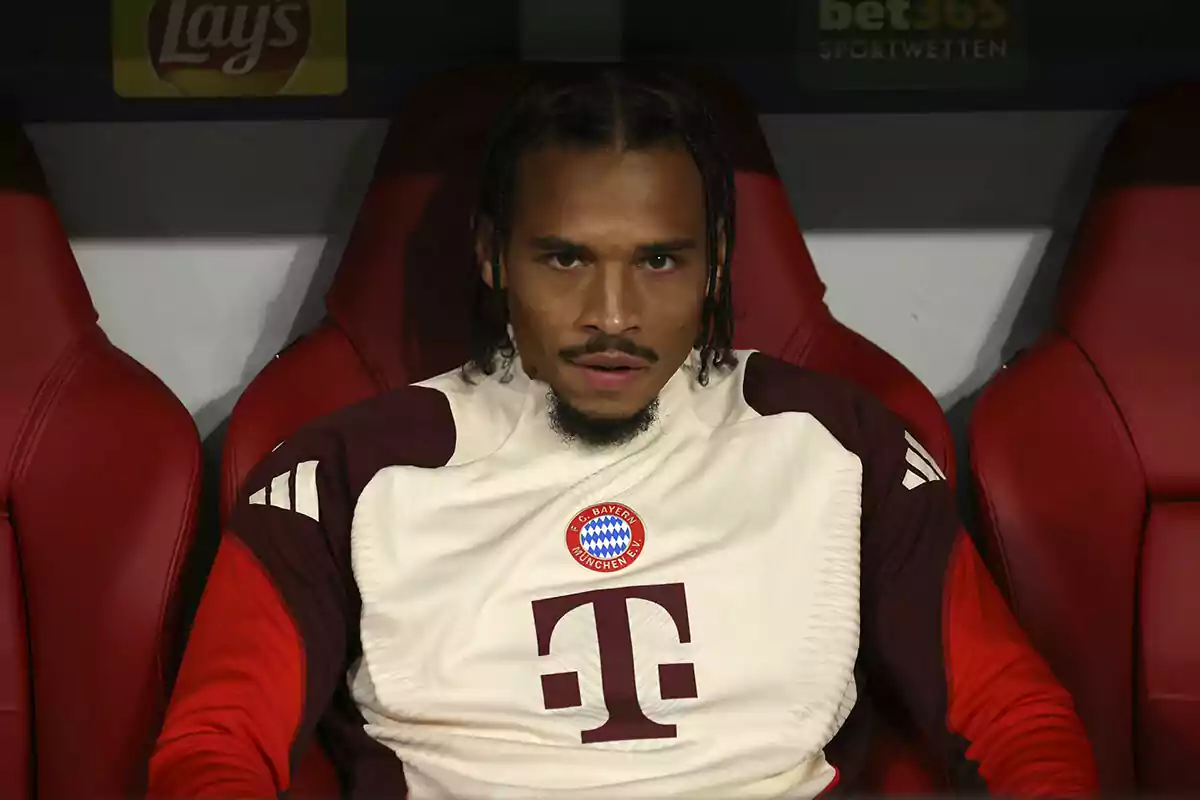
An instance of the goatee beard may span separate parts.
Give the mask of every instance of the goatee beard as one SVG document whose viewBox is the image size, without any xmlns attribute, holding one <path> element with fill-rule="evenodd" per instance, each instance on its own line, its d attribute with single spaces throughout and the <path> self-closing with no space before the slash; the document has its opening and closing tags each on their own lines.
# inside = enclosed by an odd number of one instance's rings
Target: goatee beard
<svg viewBox="0 0 1200 800">
<path fill-rule="evenodd" d="M 626 444 L 649 429 L 657 419 L 658 409 L 657 398 L 633 415 L 621 418 L 602 418 L 591 416 L 577 409 L 551 390 L 548 394 L 550 425 L 566 443 L 578 442 L 592 448 L 612 447 Z"/>
</svg>

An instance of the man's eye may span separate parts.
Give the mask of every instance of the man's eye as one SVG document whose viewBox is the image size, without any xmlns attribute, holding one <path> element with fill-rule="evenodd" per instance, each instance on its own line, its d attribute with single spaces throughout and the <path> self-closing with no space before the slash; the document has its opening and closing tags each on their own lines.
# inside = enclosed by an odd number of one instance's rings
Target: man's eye
<svg viewBox="0 0 1200 800">
<path fill-rule="evenodd" d="M 675 259 L 671 256 L 663 254 L 659 254 L 648 257 L 644 262 L 646 267 L 652 271 L 662 271 L 670 269 L 675 266 Z"/>
<path fill-rule="evenodd" d="M 576 254 L 568 253 L 558 253 L 550 255 L 549 262 L 552 266 L 561 269 L 572 269 L 580 265 L 581 261 Z"/>
</svg>

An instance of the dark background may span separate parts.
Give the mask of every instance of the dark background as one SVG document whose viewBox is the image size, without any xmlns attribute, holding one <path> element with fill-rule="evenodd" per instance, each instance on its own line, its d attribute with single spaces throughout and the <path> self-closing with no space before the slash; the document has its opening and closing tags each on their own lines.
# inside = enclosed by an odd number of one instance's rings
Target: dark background
<svg viewBox="0 0 1200 800">
<path fill-rule="evenodd" d="M 622 4 L 623 32 L 620 57 L 708 63 L 736 77 L 764 113 L 1118 108 L 1149 88 L 1175 80 L 1200 78 L 1200 8 L 1187 0 L 1007 0 L 1022 29 L 1012 44 L 1023 70 L 989 81 L 964 73 L 942 85 L 889 86 L 872 90 L 834 85 L 837 75 L 819 75 L 801 68 L 815 32 L 805 33 L 805 18 L 816 19 L 818 0 L 769 0 L 699 3 L 694 0 L 643 0 Z M 25 121 L 366 117 L 387 115 L 409 89 L 431 74 L 458 65 L 520 58 L 520 4 L 515 0 L 439 0 L 428 4 L 397 0 L 348 0 L 349 90 L 339 97 L 218 100 L 123 100 L 112 89 L 109 4 L 103 0 L 31 1 L 8 9 L 4 50 L 0 55 L 0 111 Z"/>
</svg>

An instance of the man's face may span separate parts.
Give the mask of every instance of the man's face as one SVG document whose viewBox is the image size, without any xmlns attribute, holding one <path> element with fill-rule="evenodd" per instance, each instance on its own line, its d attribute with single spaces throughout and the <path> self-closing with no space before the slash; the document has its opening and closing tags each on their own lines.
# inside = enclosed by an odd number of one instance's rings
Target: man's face
<svg viewBox="0 0 1200 800">
<path fill-rule="evenodd" d="M 691 351 L 698 332 L 707 279 L 705 206 L 701 175 L 685 148 L 662 147 L 638 151 L 549 148 L 524 155 L 518 166 L 510 242 L 501 264 L 515 341 L 527 373 L 549 385 L 560 402 L 584 418 L 607 423 L 632 419 L 648 408 Z M 486 241 L 478 246 L 485 281 L 492 282 Z"/>
</svg>

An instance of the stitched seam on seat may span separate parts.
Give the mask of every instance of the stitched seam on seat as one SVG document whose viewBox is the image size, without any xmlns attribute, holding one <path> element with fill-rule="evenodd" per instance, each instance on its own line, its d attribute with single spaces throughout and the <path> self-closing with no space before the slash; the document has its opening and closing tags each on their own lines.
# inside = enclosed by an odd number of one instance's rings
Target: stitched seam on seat
<svg viewBox="0 0 1200 800">
<path fill-rule="evenodd" d="M 169 564 L 169 578 L 164 584 L 160 598 L 158 627 L 159 633 L 159 645 L 156 649 L 156 666 L 160 679 L 160 689 L 165 687 L 167 676 L 164 650 L 168 643 L 173 647 L 179 643 L 174 640 L 183 634 L 168 635 L 165 628 L 168 612 L 178 599 L 179 581 L 196 532 L 198 507 L 201 494 L 198 487 L 203 461 L 202 454 L 197 450 L 188 479 L 189 493 L 187 501 L 182 507 L 179 520 L 175 528 L 177 532 L 187 533 L 190 527 L 190 535 L 177 536 L 175 545 Z M 198 488 L 194 491 L 190 490 L 193 486 Z"/>
<path fill-rule="evenodd" d="M 155 705 L 153 711 L 151 735 L 144 744 L 143 763 L 147 762 L 156 743 L 158 730 L 162 725 L 170 699 L 168 688 L 167 662 L 168 655 L 174 660 L 178 650 L 185 644 L 187 634 L 181 627 L 178 614 L 181 609 L 180 582 L 188 557 L 194 544 L 198 523 L 196 516 L 201 492 L 190 488 L 198 484 L 203 467 L 202 454 L 197 451 L 188 480 L 189 494 L 187 502 L 183 505 L 176 528 L 177 536 L 169 564 L 167 578 L 162 585 L 156 623 L 156 645 L 154 649 L 155 670 L 158 676 L 158 684 L 155 688 Z M 167 630 L 168 615 L 175 616 L 171 630 Z M 135 778 L 133 785 L 140 790 L 145 787 Z"/>
<path fill-rule="evenodd" d="M 343 326 L 334 314 L 330 313 L 327 318 L 332 327 L 342 335 L 351 349 L 358 358 L 365 371 L 381 393 L 395 387 L 391 387 L 386 377 L 386 370 L 373 359 L 368 357 L 366 352 L 359 348 L 357 340 L 351 333 L 350 329 Z"/>
<path fill-rule="evenodd" d="M 1120 405 L 1116 399 L 1103 375 L 1082 344 L 1071 335 L 1065 328 L 1060 331 L 1064 339 L 1074 345 L 1092 371 L 1102 388 L 1104 398 L 1108 400 L 1115 413 L 1120 425 L 1111 427 L 1115 433 L 1124 433 L 1124 437 L 1128 440 L 1136 458 L 1146 491 L 1145 504 L 1148 513 L 1150 503 L 1149 490 L 1147 484 L 1145 467 L 1134 436 Z"/>
<path fill-rule="evenodd" d="M 38 790 L 39 773 L 37 740 L 38 732 L 33 643 L 33 621 L 30 616 L 29 600 L 25 582 L 20 535 L 12 506 L 43 430 L 63 389 L 85 360 L 88 334 L 83 334 L 66 346 L 54 365 L 42 379 L 18 429 L 10 459 L 10 485 L 8 497 L 4 498 L 4 513 L 12 522 L 13 539 L 21 582 L 20 588 L 27 634 L 26 639 L 28 666 L 27 684 L 29 695 L 29 732 L 31 749 L 30 780 L 35 796 Z"/>
<path fill-rule="evenodd" d="M 1012 572 L 1004 539 L 998 535 L 999 525 L 999 517 L 986 478 L 972 467 L 971 472 L 976 476 L 977 494 L 982 499 L 987 522 L 988 539 L 1000 562 L 1000 567 L 1004 576 L 1004 591 L 1012 611 L 1020 619 L 1021 613 L 1016 594 L 1013 590 Z M 977 450 L 972 436 L 969 446 L 970 450 Z M 973 462 L 969 455 L 968 460 Z"/>
<path fill-rule="evenodd" d="M 1141 624 L 1139 613 L 1141 605 L 1145 533 L 1152 507 L 1152 503 L 1144 464 L 1125 416 L 1101 373 L 1082 345 L 1064 329 L 1062 334 L 1066 340 L 1074 344 L 1100 383 L 1104 396 L 1112 407 L 1117 417 L 1117 423 L 1110 423 L 1115 433 L 1123 432 L 1131 447 L 1138 464 L 1143 483 L 1143 512 L 1136 555 L 1133 592 L 1134 601 L 1133 630 L 1130 641 L 1130 670 L 1135 688 L 1131 691 L 1129 712 L 1133 731 L 1137 732 L 1141 723 L 1142 703 L 1138 701 L 1137 690 L 1143 675 L 1140 644 Z M 1130 762 L 1135 782 L 1140 779 L 1143 757 L 1135 737 L 1131 742 Z"/>
<path fill-rule="evenodd" d="M 85 345 L 90 337 L 84 334 L 65 347 L 63 352 L 42 380 L 19 428 L 10 460 L 10 499 L 15 496 L 30 464 L 38 442 L 63 389 L 82 364 L 87 353 Z"/>
</svg>

